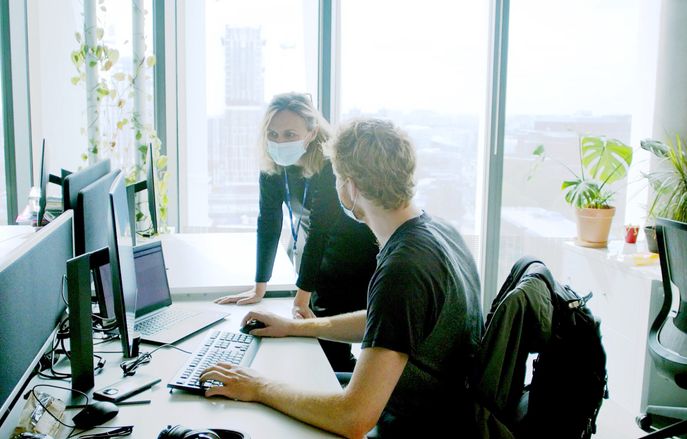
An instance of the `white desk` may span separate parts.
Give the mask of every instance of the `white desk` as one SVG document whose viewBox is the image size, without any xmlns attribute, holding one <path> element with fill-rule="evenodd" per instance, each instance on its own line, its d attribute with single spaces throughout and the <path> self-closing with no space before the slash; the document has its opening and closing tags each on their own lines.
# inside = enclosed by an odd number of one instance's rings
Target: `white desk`
<svg viewBox="0 0 687 439">
<path fill-rule="evenodd" d="M 163 234 L 161 238 L 171 291 L 175 298 L 189 298 L 193 300 L 207 299 L 248 290 L 255 285 L 256 249 L 256 233 L 199 233 L 197 234 Z M 292 264 L 283 248 L 279 246 L 275 260 L 272 278 L 268 284 L 268 291 L 295 291 L 296 275 Z"/>
<path fill-rule="evenodd" d="M 151 363 L 140 367 L 138 372 L 159 377 L 163 380 L 151 389 L 132 397 L 131 400 L 151 399 L 150 405 L 121 406 L 119 414 L 105 425 L 134 425 L 132 438 L 148 439 L 157 437 L 158 433 L 169 424 L 174 425 L 180 424 L 192 428 L 222 428 L 239 430 L 249 434 L 252 439 L 333 437 L 333 435 L 295 420 L 277 411 L 257 403 L 238 402 L 221 398 L 210 399 L 177 391 L 170 393 L 165 385 L 188 358 L 188 354 L 172 349 L 163 348 L 154 353 Z M 316 391 L 336 390 L 340 388 L 332 369 L 315 339 L 301 338 L 285 338 L 281 339 L 264 339 L 251 367 L 268 377 L 287 382 L 300 388 Z M 242 317 L 251 309 L 267 309 L 286 316 L 290 315 L 292 298 L 273 298 L 263 300 L 260 304 L 248 306 L 226 306 L 203 302 L 190 302 L 184 305 L 230 310 L 231 314 L 224 322 L 211 327 L 237 331 Z M 96 377 L 95 388 L 104 387 L 122 378 L 118 365 L 122 360 L 120 354 L 103 354 L 108 361 L 106 370 Z M 23 404 L 21 399 L 6 421 L 0 428 L 0 437 L 8 437 L 17 421 Z M 181 348 L 192 351 L 206 337 L 204 332 L 177 344 Z M 119 341 L 96 346 L 96 351 L 120 350 Z M 33 380 L 37 382 L 68 386 L 68 382 Z M 151 352 L 155 346 L 144 344 L 140 346 L 142 352 Z M 47 393 L 64 398 L 56 389 L 43 388 Z M 76 410 L 72 410 L 67 418 L 68 423 Z"/>
<path fill-rule="evenodd" d="M 2 261 L 15 249 L 18 247 L 32 235 L 36 230 L 35 228 L 27 225 L 7 225 L 5 226 L 0 226 L 0 265 L 2 265 Z"/>
</svg>

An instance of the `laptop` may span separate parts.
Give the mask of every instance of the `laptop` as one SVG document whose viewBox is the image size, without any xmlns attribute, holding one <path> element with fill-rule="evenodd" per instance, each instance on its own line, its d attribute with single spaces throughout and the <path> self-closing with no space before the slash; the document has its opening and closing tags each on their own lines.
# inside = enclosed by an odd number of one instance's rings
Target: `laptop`
<svg viewBox="0 0 687 439">
<path fill-rule="evenodd" d="M 222 321 L 230 313 L 226 312 L 173 305 L 171 297 L 161 243 L 160 241 L 154 241 L 133 247 L 137 286 L 137 299 L 135 329 L 141 336 L 142 341 L 157 344 L 164 344 L 173 343 L 191 335 L 215 323 Z M 95 282 L 101 317 L 108 319 L 114 317 L 114 302 L 111 283 L 111 274 L 109 264 L 104 264 L 96 271 Z"/>
</svg>

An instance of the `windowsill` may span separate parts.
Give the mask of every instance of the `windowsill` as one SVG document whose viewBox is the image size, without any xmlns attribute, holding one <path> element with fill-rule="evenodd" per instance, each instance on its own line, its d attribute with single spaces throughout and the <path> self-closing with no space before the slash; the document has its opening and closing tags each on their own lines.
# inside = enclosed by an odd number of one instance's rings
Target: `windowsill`
<svg viewBox="0 0 687 439">
<path fill-rule="evenodd" d="M 621 240 L 614 240 L 609 242 L 608 248 L 596 249 L 583 247 L 576 245 L 574 241 L 566 241 L 564 249 L 570 250 L 589 258 L 595 259 L 600 263 L 607 263 L 612 267 L 625 272 L 651 280 L 661 280 L 661 272 L 659 260 L 656 254 L 649 253 L 646 249 L 646 243 L 642 242 L 635 244 L 628 244 Z"/>
</svg>

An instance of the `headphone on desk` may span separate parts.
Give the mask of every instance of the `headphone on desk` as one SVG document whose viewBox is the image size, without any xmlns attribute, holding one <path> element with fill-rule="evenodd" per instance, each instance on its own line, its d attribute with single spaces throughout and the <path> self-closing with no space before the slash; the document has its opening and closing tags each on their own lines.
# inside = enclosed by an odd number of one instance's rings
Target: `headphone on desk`
<svg viewBox="0 0 687 439">
<path fill-rule="evenodd" d="M 215 429 L 195 430 L 179 425 L 173 426 L 169 425 L 158 434 L 158 439 L 250 439 L 248 435 L 234 430 Z"/>
</svg>

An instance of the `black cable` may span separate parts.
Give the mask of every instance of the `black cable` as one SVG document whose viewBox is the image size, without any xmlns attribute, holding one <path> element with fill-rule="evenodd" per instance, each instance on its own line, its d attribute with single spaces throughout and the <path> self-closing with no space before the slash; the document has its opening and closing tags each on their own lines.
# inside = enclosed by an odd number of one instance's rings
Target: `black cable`
<svg viewBox="0 0 687 439">
<path fill-rule="evenodd" d="M 122 426 L 106 432 L 79 436 L 79 439 L 95 439 L 115 437 L 120 437 L 127 436 L 131 434 L 133 430 L 133 426 Z M 97 428 L 112 428 L 110 427 L 94 427 Z"/>
<path fill-rule="evenodd" d="M 61 290 L 60 295 L 63 301 L 67 307 L 67 311 L 68 309 L 68 302 L 64 295 L 65 287 L 65 283 L 67 280 L 67 275 L 65 274 L 63 274 L 61 286 Z"/>
<path fill-rule="evenodd" d="M 136 359 L 131 360 L 120 363 L 120 368 L 122 369 L 124 377 L 131 376 L 135 374 L 139 366 L 149 363 L 151 361 L 153 353 L 162 348 L 172 348 L 188 354 L 192 353 L 176 346 L 172 344 L 164 344 L 159 346 L 150 352 L 141 353 Z"/>
</svg>

